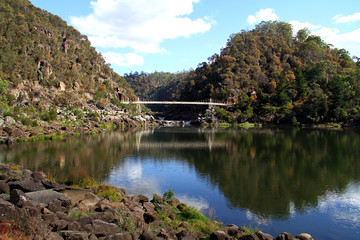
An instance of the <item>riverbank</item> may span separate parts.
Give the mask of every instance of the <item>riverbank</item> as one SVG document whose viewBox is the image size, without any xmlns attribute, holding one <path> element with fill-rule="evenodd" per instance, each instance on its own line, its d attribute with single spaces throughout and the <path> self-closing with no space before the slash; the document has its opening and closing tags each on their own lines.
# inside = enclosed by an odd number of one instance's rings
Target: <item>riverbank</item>
<svg viewBox="0 0 360 240">
<path fill-rule="evenodd" d="M 275 239 L 271 236 L 260 231 L 250 231 L 246 228 L 233 225 L 224 226 L 220 223 L 205 216 L 194 208 L 186 205 L 174 197 L 172 191 L 168 191 L 162 196 L 154 195 L 152 200 L 143 195 L 136 195 L 126 194 L 126 190 L 104 185 L 99 185 L 88 179 L 83 181 L 76 187 L 57 182 L 48 178 L 41 172 L 34 172 L 17 165 L 11 166 L 0 164 L 0 234 L 3 239 L 131 239 L 262 239 Z M 300 234 L 295 238 L 289 233 L 281 233 L 276 239 L 304 239 L 313 239 L 307 234 Z"/>
</svg>

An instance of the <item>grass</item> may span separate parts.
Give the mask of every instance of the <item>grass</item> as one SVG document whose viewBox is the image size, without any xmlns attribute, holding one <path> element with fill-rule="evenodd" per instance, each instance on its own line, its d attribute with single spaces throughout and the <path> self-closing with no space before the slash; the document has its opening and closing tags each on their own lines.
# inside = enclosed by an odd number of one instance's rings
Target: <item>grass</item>
<svg viewBox="0 0 360 240">
<path fill-rule="evenodd" d="M 98 192 L 95 194 L 98 196 L 110 199 L 111 201 L 116 202 L 120 201 L 123 199 L 123 195 L 116 187 L 108 185 L 101 185 L 97 188 Z"/>
<path fill-rule="evenodd" d="M 6 222 L 0 222 L 0 236 L 2 240 L 23 240 L 30 239 L 25 233 L 21 231 L 16 229 L 13 227 L 11 222 L 4 221 Z"/>
</svg>

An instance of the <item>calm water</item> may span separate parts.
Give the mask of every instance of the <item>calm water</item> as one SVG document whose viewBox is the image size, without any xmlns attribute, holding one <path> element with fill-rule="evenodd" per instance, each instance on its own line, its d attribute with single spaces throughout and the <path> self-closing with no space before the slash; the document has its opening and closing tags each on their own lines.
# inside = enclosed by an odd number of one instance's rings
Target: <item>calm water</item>
<svg viewBox="0 0 360 240">
<path fill-rule="evenodd" d="M 225 223 L 256 227 L 275 236 L 284 231 L 290 232 L 296 235 L 303 232 L 309 233 L 316 239 L 360 239 L 360 132 L 356 130 L 346 131 L 322 130 L 268 129 L 242 130 L 204 130 L 193 128 L 163 128 L 157 130 L 129 133 L 113 133 L 94 137 L 70 139 L 65 141 L 30 144 L 17 144 L 10 147 L 0 146 L 0 162 L 20 164 L 33 170 L 41 170 L 51 176 L 65 180 L 76 179 L 89 176 L 125 189 L 129 193 L 138 194 L 142 193 L 151 197 L 153 193 L 161 194 L 170 189 L 174 190 L 176 197 L 201 209 L 206 213 L 213 211 L 212 217 Z"/>
</svg>

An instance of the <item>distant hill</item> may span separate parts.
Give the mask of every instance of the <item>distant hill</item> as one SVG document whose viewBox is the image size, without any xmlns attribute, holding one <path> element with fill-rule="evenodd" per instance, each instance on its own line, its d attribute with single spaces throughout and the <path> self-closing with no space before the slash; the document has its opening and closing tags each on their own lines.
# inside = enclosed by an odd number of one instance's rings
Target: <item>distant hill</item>
<svg viewBox="0 0 360 240">
<path fill-rule="evenodd" d="M 283 22 L 270 22 L 261 22 L 254 30 L 231 35 L 226 45 L 221 51 L 220 55 L 216 54 L 209 58 L 209 62 L 204 62 L 190 75 L 191 77 L 183 89 L 181 96 L 183 100 L 204 99 L 211 98 L 234 103 L 232 111 L 225 112 L 219 109 L 218 114 L 223 120 L 239 122 L 250 121 L 278 123 L 312 123 L 356 121 L 360 120 L 360 60 L 356 58 L 357 62 L 353 61 L 346 50 L 335 48 L 323 41 L 320 37 L 311 35 L 307 29 L 301 29 L 294 38 L 291 24 Z"/>
<path fill-rule="evenodd" d="M 119 98 L 130 99 L 136 99 L 135 95 L 124 78 L 120 76 L 112 70 L 101 55 L 91 45 L 87 38 L 64 21 L 59 17 L 48 12 L 35 7 L 27 0 L 0 0 L 0 90 L 3 94 L 0 98 L 0 114 L 11 112 L 14 107 L 22 108 L 34 107 L 37 111 L 46 110 L 51 106 L 62 107 L 76 106 L 80 108 L 99 109 L 112 109 Z"/>
<path fill-rule="evenodd" d="M 151 96 L 163 97 L 172 96 L 179 100 L 204 100 L 210 98 L 234 104 L 228 111 L 217 109 L 217 115 L 221 120 L 229 122 L 243 122 L 247 121 L 275 123 L 291 123 L 297 125 L 301 123 L 350 122 L 359 122 L 360 116 L 360 58 L 351 59 L 348 52 L 344 49 L 338 49 L 324 42 L 320 37 L 311 35 L 308 30 L 303 29 L 294 35 L 291 24 L 283 22 L 261 22 L 254 30 L 241 32 L 230 36 L 220 54 L 215 54 L 209 58 L 207 62 L 200 63 L 196 69 L 182 74 L 183 81 L 166 83 L 166 89 L 171 90 L 163 94 L 159 90 L 163 88 L 155 85 L 154 75 L 144 75 L 135 78 L 136 82 L 130 81 L 132 87 L 139 93 L 151 92 Z M 176 79 L 176 75 L 171 78 Z"/>
</svg>

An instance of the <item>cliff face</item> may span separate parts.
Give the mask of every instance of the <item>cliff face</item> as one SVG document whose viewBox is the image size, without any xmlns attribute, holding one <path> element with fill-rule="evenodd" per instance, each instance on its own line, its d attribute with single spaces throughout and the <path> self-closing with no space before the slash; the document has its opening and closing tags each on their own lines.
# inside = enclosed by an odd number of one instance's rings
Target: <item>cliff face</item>
<svg viewBox="0 0 360 240">
<path fill-rule="evenodd" d="M 59 17 L 35 7 L 28 0 L 1 0 L 0 5 L 0 50 L 0 77 L 2 85 L 2 91 L 7 96 L 2 101 L 1 113 L 9 111 L 14 106 L 42 108 L 47 109 L 52 105 L 59 107 L 77 106 L 81 108 L 86 107 L 94 109 L 114 108 L 115 99 L 125 98 L 134 100 L 135 96 L 125 80 L 112 70 L 101 55 L 92 47 L 86 36 L 69 26 Z"/>
</svg>

